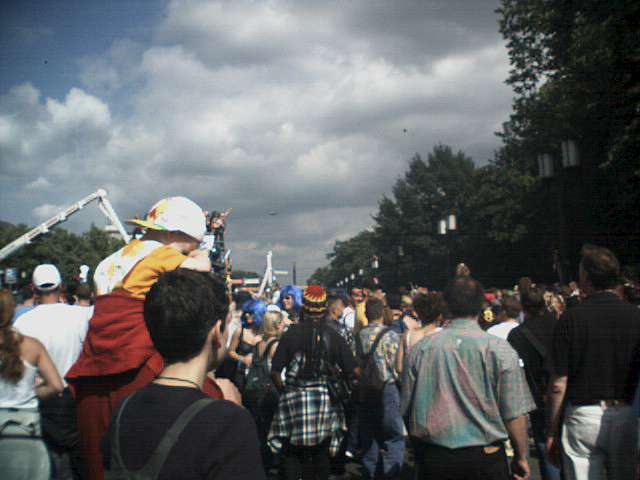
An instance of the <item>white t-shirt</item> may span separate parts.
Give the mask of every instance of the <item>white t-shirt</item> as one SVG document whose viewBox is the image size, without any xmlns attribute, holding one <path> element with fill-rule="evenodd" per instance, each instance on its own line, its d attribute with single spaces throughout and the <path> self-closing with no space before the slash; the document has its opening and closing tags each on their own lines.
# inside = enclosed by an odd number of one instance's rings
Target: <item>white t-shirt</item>
<svg viewBox="0 0 640 480">
<path fill-rule="evenodd" d="M 344 309 L 341 319 L 340 318 L 339 323 L 346 325 L 349 329 L 353 330 L 355 326 L 355 312 L 353 308 L 347 305 Z"/>
<path fill-rule="evenodd" d="M 507 321 L 491 327 L 487 329 L 487 333 L 488 333 L 503 339 L 506 340 L 510 331 L 519 325 L 517 322 Z"/>
<path fill-rule="evenodd" d="M 63 378 L 80 355 L 93 309 L 91 308 L 56 303 L 39 305 L 30 311 L 20 316 L 16 321 L 14 328 L 23 334 L 37 339 L 44 345 L 59 373 Z"/>
</svg>

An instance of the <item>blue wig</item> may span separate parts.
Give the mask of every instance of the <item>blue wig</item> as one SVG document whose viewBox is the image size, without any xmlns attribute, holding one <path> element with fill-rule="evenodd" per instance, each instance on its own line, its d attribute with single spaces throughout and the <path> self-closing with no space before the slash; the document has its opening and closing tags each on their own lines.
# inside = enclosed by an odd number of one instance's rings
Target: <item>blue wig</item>
<svg viewBox="0 0 640 480">
<path fill-rule="evenodd" d="M 303 290 L 299 287 L 292 285 L 287 285 L 281 289 L 280 294 L 278 301 L 278 305 L 284 312 L 285 308 L 283 302 L 283 301 L 286 296 L 291 296 L 293 300 L 296 313 L 300 315 L 303 303 Z"/>
<path fill-rule="evenodd" d="M 263 322 L 264 316 L 267 310 L 267 304 L 262 300 L 250 300 L 245 302 L 242 309 L 243 312 L 241 317 L 242 327 L 245 328 L 252 328 L 259 329 Z M 253 314 L 253 323 L 251 326 L 247 321 L 247 314 Z"/>
</svg>

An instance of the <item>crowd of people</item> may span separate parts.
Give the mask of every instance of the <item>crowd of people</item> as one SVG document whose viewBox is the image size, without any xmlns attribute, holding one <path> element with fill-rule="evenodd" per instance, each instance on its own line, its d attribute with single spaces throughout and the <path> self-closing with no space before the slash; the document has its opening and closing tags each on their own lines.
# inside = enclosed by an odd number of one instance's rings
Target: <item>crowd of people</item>
<svg viewBox="0 0 640 480">
<path fill-rule="evenodd" d="M 0 290 L 0 470 L 3 479 L 73 478 L 246 479 L 485 479 L 530 478 L 530 443 L 539 465 L 538 477 L 547 480 L 637 479 L 640 353 L 640 316 L 635 285 L 621 281 L 619 261 L 609 249 L 588 245 L 583 248 L 578 282 L 548 287 L 523 276 L 512 289 L 484 289 L 463 263 L 442 293 L 421 288 L 389 293 L 379 284 L 356 286 L 349 292 L 289 285 L 260 298 L 243 290 L 229 298 L 223 280 L 212 274 L 209 253 L 198 248 L 207 228 L 200 206 L 183 197 L 171 197 L 155 204 L 144 220 L 131 220 L 145 233 L 101 262 L 94 274 L 95 298 L 88 283 L 78 290 L 75 306 L 62 294 L 63 280 L 55 265 L 42 264 L 33 271 L 32 284 L 18 307 L 10 291 Z"/>
</svg>

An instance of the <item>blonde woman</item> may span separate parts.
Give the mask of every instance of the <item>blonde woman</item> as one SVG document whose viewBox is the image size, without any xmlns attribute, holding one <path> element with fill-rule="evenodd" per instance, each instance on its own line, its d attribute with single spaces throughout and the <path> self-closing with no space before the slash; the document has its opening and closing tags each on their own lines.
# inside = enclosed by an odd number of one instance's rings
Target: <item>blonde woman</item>
<svg viewBox="0 0 640 480">
<path fill-rule="evenodd" d="M 267 435 L 276 409 L 278 405 L 278 393 L 270 378 L 271 362 L 277 348 L 279 339 L 285 327 L 284 315 L 276 305 L 270 305 L 264 315 L 260 331 L 262 340 L 254 346 L 252 366 L 249 371 L 244 395 L 243 402 L 255 419 L 259 437 L 264 468 L 268 472 L 272 464 L 272 455 L 267 445 Z"/>
<path fill-rule="evenodd" d="M 62 392 L 63 384 L 55 366 L 43 345 L 37 339 L 19 334 L 12 326 L 15 304 L 12 293 L 3 288 L 0 292 L 0 465 L 2 465 L 2 477 L 10 480 L 27 479 L 48 479 L 50 475 L 50 464 L 46 447 L 41 438 L 40 416 L 38 412 L 38 397 L 44 398 Z M 42 380 L 36 380 L 38 373 Z"/>
</svg>

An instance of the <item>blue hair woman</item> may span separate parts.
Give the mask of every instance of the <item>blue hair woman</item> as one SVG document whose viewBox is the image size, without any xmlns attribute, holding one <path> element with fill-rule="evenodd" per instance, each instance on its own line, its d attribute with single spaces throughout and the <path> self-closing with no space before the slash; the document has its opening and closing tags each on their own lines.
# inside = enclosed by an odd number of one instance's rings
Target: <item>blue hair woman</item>
<svg viewBox="0 0 640 480">
<path fill-rule="evenodd" d="M 237 368 L 231 379 L 242 394 L 245 384 L 247 370 L 252 365 L 254 347 L 263 339 L 259 332 L 263 322 L 264 316 L 267 310 L 267 304 L 261 300 L 249 300 L 242 306 L 241 327 L 235 331 L 229 347 L 228 355 L 232 359 L 237 362 Z"/>
<path fill-rule="evenodd" d="M 278 306 L 288 314 L 289 318 L 292 323 L 298 323 L 303 303 L 303 290 L 299 287 L 292 285 L 288 285 L 282 288 L 278 301 Z"/>
</svg>

